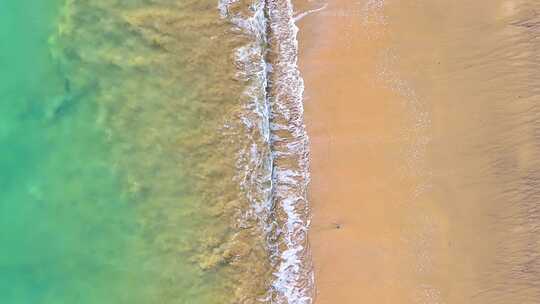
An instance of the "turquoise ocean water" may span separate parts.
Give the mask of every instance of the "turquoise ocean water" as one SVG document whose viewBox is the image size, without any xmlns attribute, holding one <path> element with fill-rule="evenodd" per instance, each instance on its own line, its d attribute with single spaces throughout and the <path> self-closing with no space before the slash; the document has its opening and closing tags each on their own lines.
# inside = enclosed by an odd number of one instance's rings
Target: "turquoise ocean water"
<svg viewBox="0 0 540 304">
<path fill-rule="evenodd" d="M 291 1 L 137 0 L 0 0 L 0 304 L 138 304 L 200 304 L 311 303 L 313 279 L 307 249 L 307 228 L 310 219 L 305 189 L 308 181 L 307 139 L 302 120 L 302 82 L 296 66 L 296 35 Z"/>
<path fill-rule="evenodd" d="M 134 261 L 124 260 L 131 242 L 125 233 L 136 225 L 126 198 L 122 196 L 119 174 L 109 168 L 110 148 L 105 144 L 103 130 L 95 124 L 96 106 L 89 102 L 79 104 L 70 88 L 70 84 L 51 57 L 48 40 L 55 27 L 60 1 L 1 1 L 0 6 L 0 35 L 2 43 L 0 50 L 0 124 L 0 148 L 2 152 L 0 160 L 0 242 L 2 249 L 0 256 L 0 303 L 97 303 L 109 298 L 122 298 L 122 277 Z M 108 262 L 116 265 L 109 268 Z"/>
<path fill-rule="evenodd" d="M 231 25 L 220 18 L 216 1 L 146 1 L 0 0 L 0 304 L 115 303 L 257 303 L 268 290 L 270 272 L 264 239 L 254 228 L 239 227 L 238 220 L 248 203 L 235 177 L 237 159 L 233 135 L 227 136 L 223 126 L 235 119 L 242 108 L 240 94 L 244 85 L 232 77 L 237 72 L 231 55 L 244 39 L 231 31 Z"/>
<path fill-rule="evenodd" d="M 129 253 L 134 247 L 133 232 L 137 230 L 136 211 L 122 189 L 120 173 L 111 168 L 111 147 L 106 143 L 104 130 L 96 123 L 97 107 L 88 97 L 93 92 L 73 92 L 69 80 L 51 56 L 49 38 L 56 29 L 61 1 L 44 1 L 0 1 L 0 148 L 0 303 L 141 303 L 145 293 L 134 287 L 143 288 L 144 272 L 138 265 L 139 261 Z"/>
</svg>

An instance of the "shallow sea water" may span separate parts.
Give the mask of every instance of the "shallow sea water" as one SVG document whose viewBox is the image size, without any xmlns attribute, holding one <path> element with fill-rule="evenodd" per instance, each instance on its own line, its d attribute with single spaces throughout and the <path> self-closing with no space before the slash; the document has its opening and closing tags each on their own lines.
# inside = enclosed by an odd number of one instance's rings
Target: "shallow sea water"
<svg viewBox="0 0 540 304">
<path fill-rule="evenodd" d="M 216 1 L 130 1 L 98 0 L 34 1 L 4 0 L 0 4 L 0 190 L 0 303 L 258 303 L 267 295 L 271 278 L 271 268 L 266 241 L 255 216 L 250 213 L 250 202 L 237 176 L 238 149 L 244 146 L 240 119 L 246 100 L 242 95 L 247 83 L 237 77 L 233 50 L 244 44 L 247 38 L 235 31 L 227 20 L 220 17 Z"/>
</svg>

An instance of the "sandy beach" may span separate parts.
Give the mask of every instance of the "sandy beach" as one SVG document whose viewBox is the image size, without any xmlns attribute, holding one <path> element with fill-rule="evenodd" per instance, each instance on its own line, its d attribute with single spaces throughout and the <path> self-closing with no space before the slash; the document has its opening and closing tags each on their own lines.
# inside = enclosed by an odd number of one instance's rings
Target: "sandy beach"
<svg viewBox="0 0 540 304">
<path fill-rule="evenodd" d="M 316 303 L 399 303 L 407 297 L 414 283 L 412 271 L 408 265 L 413 265 L 414 258 L 403 239 L 403 229 L 409 229 L 404 221 L 408 201 L 413 198 L 417 179 L 407 168 L 403 150 L 412 148 L 412 141 L 405 136 L 403 126 L 411 125 L 411 116 L 404 111 L 405 104 L 399 93 L 377 79 L 380 57 L 389 45 L 384 23 L 373 12 L 365 11 L 353 1 L 333 1 L 323 10 L 300 20 L 300 66 L 305 82 L 306 121 L 311 142 L 311 182 L 309 199 L 313 207 L 311 238 L 317 289 Z"/>
<path fill-rule="evenodd" d="M 536 206 L 540 150 L 536 142 L 539 112 L 535 103 L 538 99 L 538 59 L 534 52 L 538 45 L 536 5 L 529 1 L 415 1 L 361 1 L 337 0 L 326 3 L 295 1 L 297 12 L 325 7 L 298 20 L 300 49 L 299 64 L 305 83 L 305 116 L 311 143 L 311 181 L 309 196 L 313 211 L 312 229 L 310 233 L 317 289 L 315 303 L 535 303 L 540 295 L 537 228 L 539 211 Z"/>
</svg>

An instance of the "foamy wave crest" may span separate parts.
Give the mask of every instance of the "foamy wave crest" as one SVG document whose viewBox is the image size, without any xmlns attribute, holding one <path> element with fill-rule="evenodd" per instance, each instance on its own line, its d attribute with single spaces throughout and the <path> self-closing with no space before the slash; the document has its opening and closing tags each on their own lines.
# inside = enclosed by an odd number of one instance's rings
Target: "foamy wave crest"
<svg viewBox="0 0 540 304">
<path fill-rule="evenodd" d="M 244 94 L 247 98 L 240 118 L 244 128 L 242 134 L 245 140 L 238 156 L 237 166 L 239 170 L 238 175 L 241 185 L 253 207 L 255 212 L 261 219 L 261 223 L 267 223 L 271 208 L 271 177 L 272 165 L 270 147 L 269 111 L 266 92 L 267 82 L 267 65 L 265 60 L 266 34 L 265 1 L 261 0 L 254 0 L 249 8 L 234 7 L 241 4 L 239 0 L 222 0 L 219 4 L 221 16 L 229 20 L 234 26 L 234 30 L 247 37 L 246 44 L 236 49 L 235 54 L 235 59 L 238 70 L 237 78 L 247 84 Z M 265 226 L 265 231 L 269 233 L 269 228 Z"/>
<path fill-rule="evenodd" d="M 298 44 L 296 38 L 298 30 L 294 23 L 292 4 L 289 0 L 275 0 L 266 2 L 254 0 L 248 8 L 241 8 L 239 0 L 222 0 L 219 5 L 221 16 L 230 20 L 236 30 L 249 38 L 247 43 L 236 50 L 235 59 L 238 66 L 238 78 L 247 83 L 245 94 L 248 98 L 242 118 L 246 141 L 238 156 L 239 180 L 253 208 L 251 216 L 256 216 L 266 235 L 269 254 L 274 266 L 274 278 L 263 302 L 281 304 L 312 304 L 313 276 L 310 256 L 308 250 L 307 233 L 309 225 L 309 207 L 306 197 L 307 185 L 309 181 L 308 140 L 303 120 L 303 82 L 297 67 L 297 56 Z"/>
<path fill-rule="evenodd" d="M 281 261 L 277 269 L 276 276 L 273 286 L 278 294 L 278 303 L 290 303 L 307 304 L 312 303 L 312 297 L 314 281 L 307 237 L 310 213 L 307 198 L 307 186 L 309 182 L 308 139 L 303 118 L 303 95 L 304 85 L 297 66 L 298 43 L 297 38 L 298 29 L 294 23 L 293 8 L 290 0 L 276 0 L 268 2 L 269 33 L 270 56 L 273 68 L 269 78 L 269 92 L 271 140 L 271 148 L 273 156 L 273 199 L 276 211 L 279 228 L 278 238 L 279 247 L 284 249 L 281 253 Z"/>
</svg>

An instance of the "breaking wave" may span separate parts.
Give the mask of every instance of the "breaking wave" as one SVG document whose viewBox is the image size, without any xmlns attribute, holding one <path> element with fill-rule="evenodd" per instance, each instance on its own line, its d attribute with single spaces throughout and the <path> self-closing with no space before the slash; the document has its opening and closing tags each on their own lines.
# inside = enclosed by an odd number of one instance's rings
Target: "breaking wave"
<svg viewBox="0 0 540 304">
<path fill-rule="evenodd" d="M 298 30 L 295 24 L 291 0 L 276 0 L 268 1 L 254 0 L 247 5 L 239 0 L 221 0 L 219 6 L 221 17 L 229 20 L 239 35 L 247 36 L 246 43 L 236 49 L 234 55 L 238 70 L 237 79 L 246 83 L 245 95 L 246 99 L 241 117 L 242 125 L 240 132 L 244 139 L 242 147 L 238 153 L 238 179 L 251 204 L 250 216 L 256 217 L 264 232 L 273 269 L 273 278 L 263 302 L 305 304 L 312 303 L 314 280 L 307 236 L 310 214 L 306 196 L 309 179 L 308 139 L 303 119 L 303 95 L 304 85 L 297 66 L 298 43 L 296 38 Z"/>
</svg>

